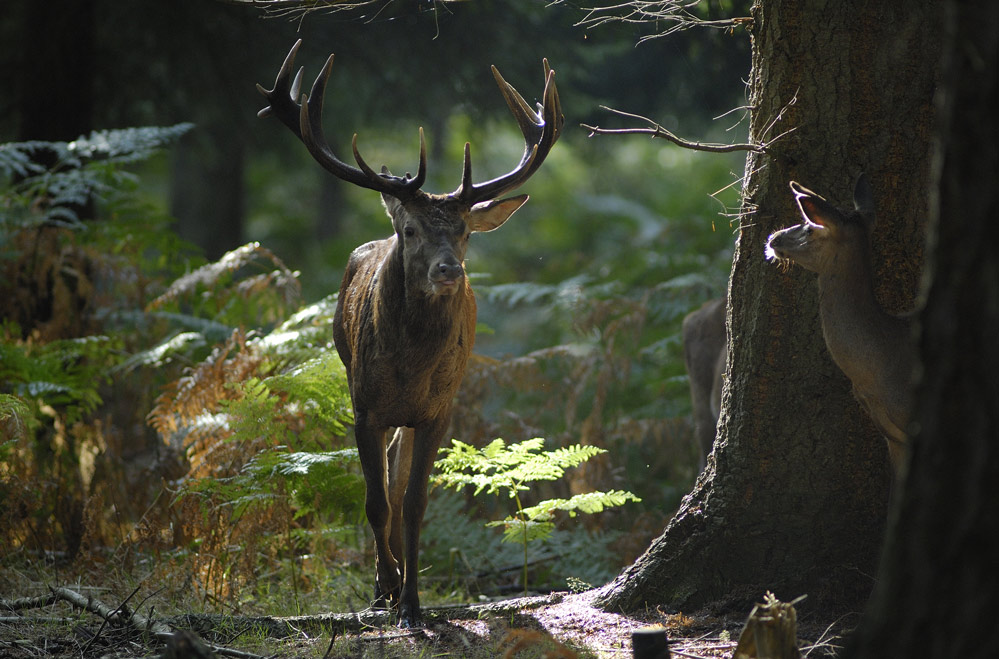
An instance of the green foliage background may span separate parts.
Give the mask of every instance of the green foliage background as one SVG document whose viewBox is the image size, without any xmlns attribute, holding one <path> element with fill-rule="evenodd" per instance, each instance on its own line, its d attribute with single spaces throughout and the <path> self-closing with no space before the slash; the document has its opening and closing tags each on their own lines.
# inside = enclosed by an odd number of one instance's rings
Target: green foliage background
<svg viewBox="0 0 999 659">
<path fill-rule="evenodd" d="M 372 556 L 363 517 L 363 492 L 352 446 L 347 391 L 328 329 L 343 266 L 351 249 L 392 230 L 375 193 L 331 182 L 283 127 L 251 118 L 260 101 L 241 97 L 239 112 L 221 109 L 216 98 L 182 90 L 166 98 L 160 117 L 195 116 L 199 123 L 95 132 L 70 143 L 38 140 L 0 144 L 0 296 L 7 300 L 0 337 L 0 508 L 5 562 L 39 551 L 79 558 L 157 552 L 164 581 L 195 588 L 209 607 L 248 606 L 256 596 L 294 586 L 293 611 L 364 606 Z M 679 331 L 683 314 L 724 290 L 730 261 L 741 156 L 696 154 L 642 137 L 590 137 L 576 122 L 602 123 L 596 102 L 656 104 L 668 93 L 698 138 L 724 140 L 729 135 L 700 111 L 718 90 L 672 83 L 653 90 L 635 66 L 622 78 L 620 61 L 662 58 L 662 50 L 636 52 L 632 32 L 582 40 L 562 15 L 519 9 L 499 16 L 564 54 L 554 63 L 568 118 L 565 133 L 539 172 L 522 188 L 532 199 L 502 230 L 474 237 L 466 262 L 480 303 L 476 351 L 457 405 L 452 435 L 477 447 L 501 436 L 513 442 L 541 436 L 552 449 L 580 444 L 608 450 L 566 480 L 532 486 L 523 503 L 568 499 L 597 490 L 634 492 L 643 500 L 580 522 L 561 512 L 529 580 L 540 588 L 564 588 L 568 579 L 597 584 L 609 579 L 658 535 L 696 475 L 697 451 L 692 437 Z M 334 71 L 327 121 L 341 140 L 356 129 L 366 158 L 401 171 L 414 166 L 417 119 L 427 122 L 431 192 L 456 188 L 465 140 L 471 142 L 477 178 L 499 175 L 519 159 L 523 142 L 484 71 L 487 48 L 446 76 L 415 76 L 433 83 L 418 94 L 398 81 L 387 98 L 368 70 L 373 61 L 348 57 Z M 428 582 L 449 600 L 491 595 L 518 587 L 518 550 L 499 544 L 500 532 L 481 523 L 497 517 L 496 503 L 434 490 L 422 543 Z M 189 165 L 207 140 L 237 126 L 243 131 L 245 230 L 240 242 L 214 260 L 179 236 L 188 232 L 169 212 L 179 163 Z M 529 100 L 540 92 L 540 64 L 503 50 L 503 73 Z M 290 41 L 276 28 L 260 74 L 242 73 L 234 84 L 252 94 L 252 82 L 268 82 Z M 441 59 L 473 35 L 450 26 L 450 43 L 427 46 Z M 329 39 L 315 34 L 303 56 L 307 78 L 319 70 L 313 61 Z M 474 2 L 464 22 L 498 16 L 489 2 Z M 341 34 L 338 51 L 367 50 Z M 229 81 L 213 68 L 205 78 L 228 90 Z M 154 87 L 165 72 L 154 68 L 142 84 Z M 145 116 L 124 106 L 106 116 Z M 331 584 L 344 600 L 328 601 Z"/>
</svg>

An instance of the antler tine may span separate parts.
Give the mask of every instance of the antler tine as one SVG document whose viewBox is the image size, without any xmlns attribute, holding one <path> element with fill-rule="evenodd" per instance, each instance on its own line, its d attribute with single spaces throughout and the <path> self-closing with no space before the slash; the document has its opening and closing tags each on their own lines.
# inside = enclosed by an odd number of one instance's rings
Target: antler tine
<svg viewBox="0 0 999 659">
<path fill-rule="evenodd" d="M 300 38 L 291 48 L 276 76 L 273 89 L 268 90 L 258 83 L 256 89 L 268 100 L 269 104 L 257 113 L 258 117 L 265 118 L 272 116 L 277 118 L 296 134 L 301 139 L 301 133 L 299 122 L 299 111 L 298 98 L 303 70 L 300 68 L 290 86 L 289 81 L 295 58 L 302 41 Z"/>
<path fill-rule="evenodd" d="M 492 67 L 493 74 L 511 112 L 519 125 L 525 140 L 525 150 L 518 165 L 508 174 L 477 185 L 471 182 L 470 149 L 466 146 L 462 183 L 452 195 L 472 204 L 495 198 L 521 185 L 539 168 L 560 135 L 564 120 L 560 101 L 554 79 L 554 71 L 544 59 L 545 85 L 542 102 L 536 113 L 512 86 L 503 79 L 496 67 Z"/>
<path fill-rule="evenodd" d="M 326 140 L 322 124 L 325 88 L 331 73 L 334 56 L 331 54 L 313 84 L 311 92 L 308 96 L 302 95 L 301 99 L 300 120 L 302 139 L 312 156 L 328 171 L 341 179 L 360 186 L 377 190 L 381 189 L 376 185 L 377 175 L 369 176 L 362 171 L 341 161 L 334 153 Z"/>
<path fill-rule="evenodd" d="M 401 198 L 412 196 L 419 190 L 426 178 L 426 148 L 421 127 L 420 134 L 421 149 L 419 170 L 416 177 L 399 177 L 386 173 L 380 174 L 373 171 L 364 161 L 357 150 L 355 133 L 353 141 L 353 150 L 360 169 L 342 162 L 335 154 L 326 140 L 322 125 L 322 116 L 325 91 L 335 57 L 331 54 L 316 79 L 308 96 L 301 93 L 302 68 L 291 81 L 294 59 L 303 40 L 299 39 L 292 47 L 279 70 L 273 89 L 267 90 L 258 84 L 257 88 L 270 103 L 257 114 L 261 117 L 275 116 L 283 123 L 302 141 L 319 164 L 339 178 L 356 185 Z"/>
<path fill-rule="evenodd" d="M 525 137 L 538 135 L 543 128 L 543 120 L 527 103 L 517 90 L 505 80 L 495 66 L 491 66 L 492 73 L 508 106 L 518 123 Z"/>
<path fill-rule="evenodd" d="M 334 57 L 331 53 L 323 69 L 314 82 L 310 95 L 302 99 L 301 123 L 303 140 L 313 157 L 325 168 L 336 176 L 356 185 L 401 198 L 412 195 L 422 186 L 426 172 L 426 151 L 421 129 L 421 155 L 420 168 L 416 178 L 394 176 L 386 173 L 379 174 L 369 167 L 360 155 L 356 145 L 357 136 L 355 132 L 352 141 L 352 149 L 359 169 L 342 162 L 333 152 L 325 138 L 322 123 L 323 106 L 326 86 L 331 72 Z"/>
<path fill-rule="evenodd" d="M 461 184 L 456 195 L 460 197 L 463 191 L 472 189 L 473 185 L 471 173 L 470 143 L 466 142 L 464 146 L 463 172 Z"/>
<path fill-rule="evenodd" d="M 354 134 L 352 140 L 352 149 L 355 160 L 361 170 L 369 177 L 376 177 L 383 178 L 388 177 L 402 181 L 407 188 L 419 189 L 425 181 L 427 170 L 427 152 L 423 128 L 419 127 L 420 149 L 420 160 L 417 175 L 414 179 L 408 171 L 404 177 L 396 177 L 389 174 L 387 168 L 383 167 L 383 171 L 380 175 L 372 169 L 366 162 L 361 155 L 357 147 L 357 133 Z"/>
</svg>

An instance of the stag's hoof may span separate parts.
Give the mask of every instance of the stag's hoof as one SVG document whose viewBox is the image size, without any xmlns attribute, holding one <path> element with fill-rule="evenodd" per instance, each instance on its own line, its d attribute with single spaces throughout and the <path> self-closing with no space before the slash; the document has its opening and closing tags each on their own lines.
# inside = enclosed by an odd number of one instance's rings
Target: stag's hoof
<svg viewBox="0 0 999 659">
<path fill-rule="evenodd" d="M 391 590 L 383 591 L 376 581 L 374 596 L 371 605 L 371 609 L 383 609 L 385 610 L 393 608 L 394 604 L 398 601 L 400 589 L 398 587 Z"/>
<path fill-rule="evenodd" d="M 424 626 L 420 609 L 421 608 L 404 603 L 400 605 L 397 625 L 399 628 L 410 629 L 421 628 Z"/>
</svg>

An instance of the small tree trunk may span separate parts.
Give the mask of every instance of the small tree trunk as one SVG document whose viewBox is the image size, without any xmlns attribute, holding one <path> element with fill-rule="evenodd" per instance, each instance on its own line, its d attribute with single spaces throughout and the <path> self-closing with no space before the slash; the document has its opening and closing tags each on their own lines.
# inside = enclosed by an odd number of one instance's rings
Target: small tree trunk
<svg viewBox="0 0 999 659">
<path fill-rule="evenodd" d="M 234 129 L 215 124 L 184 138 L 172 151 L 172 166 L 170 210 L 177 219 L 177 230 L 181 237 L 201 247 L 209 259 L 214 260 L 243 243 L 244 208 L 245 204 L 244 165 L 245 149 L 240 137 Z"/>
<path fill-rule="evenodd" d="M 747 609 L 768 590 L 785 602 L 807 593 L 809 607 L 852 608 L 862 604 L 873 586 L 886 515 L 890 475 L 885 441 L 851 394 L 849 382 L 829 359 L 818 320 L 815 274 L 796 269 L 786 274 L 763 259 L 764 244 L 769 233 L 799 221 L 787 181 L 797 180 L 843 206 L 851 202 L 853 182 L 862 170 L 871 177 L 880 213 L 874 248 L 879 297 L 890 312 L 912 307 L 918 283 L 929 164 L 928 139 L 938 50 L 936 3 L 929 0 L 870 3 L 801 3 L 794 0 L 776 0 L 754 4 L 750 139 L 767 144 L 767 152 L 747 158 L 740 231 L 730 284 L 728 367 L 719 436 L 705 472 L 661 537 L 632 565 L 602 591 L 599 601 L 611 609 L 633 610 L 650 606 L 684 609 L 726 603 Z"/>
</svg>

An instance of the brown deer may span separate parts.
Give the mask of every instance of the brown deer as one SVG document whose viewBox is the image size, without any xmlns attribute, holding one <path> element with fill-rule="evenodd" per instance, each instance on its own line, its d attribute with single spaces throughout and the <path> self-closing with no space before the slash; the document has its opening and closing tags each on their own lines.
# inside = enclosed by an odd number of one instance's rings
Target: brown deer
<svg viewBox="0 0 999 659">
<path fill-rule="evenodd" d="M 891 460 L 896 474 L 903 463 L 911 401 L 911 383 L 914 361 L 910 318 L 886 313 L 874 297 L 871 235 L 875 225 L 874 203 L 868 179 L 862 174 L 855 185 L 853 211 L 840 210 L 815 193 L 792 181 L 790 185 L 803 219 L 801 224 L 776 232 L 768 238 L 766 256 L 785 265 L 793 262 L 818 274 L 819 310 L 823 335 L 832 359 L 851 381 L 854 393 L 886 436 Z"/>
<path fill-rule="evenodd" d="M 695 434 L 700 450 L 699 468 L 703 470 L 715 440 L 717 422 L 720 414 L 721 394 L 726 356 L 726 333 L 725 318 L 727 297 L 706 301 L 700 308 L 687 314 L 682 321 L 682 335 L 685 365 L 688 375 Z"/>
<path fill-rule="evenodd" d="M 469 146 L 466 142 L 461 185 L 451 194 L 430 194 L 421 190 L 426 176 L 426 148 L 420 128 L 420 160 L 417 175 L 393 176 L 384 166 L 378 174 L 360 157 L 355 133 L 352 145 L 356 168 L 337 159 L 324 137 L 321 122 L 323 95 L 334 57 L 330 56 L 308 95 L 299 97 L 301 69 L 292 82 L 291 72 L 300 41 L 291 48 L 270 91 L 257 86 L 270 103 L 258 114 L 277 117 L 303 141 L 315 160 L 341 180 L 380 192 L 395 231 L 391 237 L 361 245 L 351 255 L 342 281 L 334 319 L 334 342 L 346 369 L 354 412 L 355 436 L 366 485 L 366 515 L 374 534 L 376 553 L 375 606 L 397 606 L 399 626 L 412 627 L 421 623 L 418 589 L 418 557 L 420 529 L 426 506 L 429 474 L 450 420 L 453 401 L 475 339 L 476 301 L 462 264 L 471 233 L 495 230 L 528 200 L 527 195 L 496 199 L 526 182 L 542 163 L 559 136 L 564 121 L 552 71 L 545 60 L 545 90 L 538 114 L 493 66 L 492 73 L 527 143 L 519 164 L 507 174 L 479 184 L 472 181 Z M 393 430 L 393 439 L 387 446 L 388 431 Z"/>
</svg>

